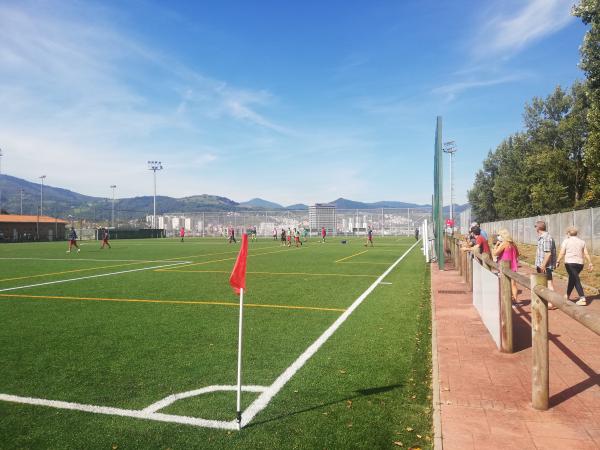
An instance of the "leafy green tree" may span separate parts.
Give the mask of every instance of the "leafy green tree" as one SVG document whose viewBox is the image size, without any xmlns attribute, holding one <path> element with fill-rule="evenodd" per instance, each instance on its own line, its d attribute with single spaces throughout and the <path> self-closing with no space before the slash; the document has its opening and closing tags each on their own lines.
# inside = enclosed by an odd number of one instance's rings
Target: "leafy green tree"
<svg viewBox="0 0 600 450">
<path fill-rule="evenodd" d="M 474 218 L 480 222 L 495 221 L 497 218 L 493 188 L 495 179 L 498 171 L 498 163 L 494 153 L 490 150 L 486 159 L 483 164 L 483 169 L 479 170 L 475 177 L 475 181 L 472 189 L 468 191 L 468 199 L 472 209 L 472 214 Z"/>
<path fill-rule="evenodd" d="M 588 174 L 587 187 L 583 201 L 587 205 L 595 206 L 600 204 L 600 0 L 581 0 L 573 9 L 572 13 L 590 27 L 585 36 L 583 44 L 580 50 L 582 58 L 580 66 L 587 75 L 590 107 L 587 115 L 589 126 L 589 134 L 585 143 L 585 152 L 583 160 Z"/>
</svg>

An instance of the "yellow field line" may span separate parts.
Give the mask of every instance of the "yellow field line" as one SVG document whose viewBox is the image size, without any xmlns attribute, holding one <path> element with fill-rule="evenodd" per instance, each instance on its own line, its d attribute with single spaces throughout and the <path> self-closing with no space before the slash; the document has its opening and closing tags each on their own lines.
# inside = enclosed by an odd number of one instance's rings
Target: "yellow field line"
<svg viewBox="0 0 600 450">
<path fill-rule="evenodd" d="M 198 254 L 189 256 L 177 257 L 166 259 L 163 261 L 180 260 L 178 259 L 194 258 L 208 256 L 222 255 L 225 254 L 238 253 L 240 249 L 235 249 L 237 250 L 232 250 L 224 252 L 219 252 L 202 254 Z M 278 248 L 281 246 L 277 245 L 279 246 L 269 246 L 262 248 L 256 250 L 258 250 L 274 248 Z"/>
<path fill-rule="evenodd" d="M 355 254 L 345 257 L 335 261 L 335 263 L 338 263 L 354 257 L 367 252 L 369 250 L 366 250 L 359 252 Z"/>
<path fill-rule="evenodd" d="M 381 265 L 388 265 L 388 266 L 392 263 L 376 262 L 355 262 L 349 261 L 351 262 L 342 262 L 342 264 L 364 264 Z"/>
<path fill-rule="evenodd" d="M 70 300 L 89 301 L 133 302 L 134 303 L 153 303 L 176 304 L 216 305 L 221 306 L 239 307 L 239 302 L 209 301 L 175 300 L 136 299 L 109 298 L 93 297 L 57 296 L 37 295 L 13 294 L 0 294 L 0 297 L 19 298 L 48 299 Z M 244 307 L 259 308 L 285 309 L 306 310 L 327 311 L 344 312 L 346 309 L 286 305 L 260 304 L 244 303 Z"/>
<path fill-rule="evenodd" d="M 142 261 L 143 262 L 134 262 L 123 264 L 104 266 L 95 267 L 82 269 L 76 269 L 65 271 L 32 275 L 17 277 L 8 278 L 0 279 L 0 282 L 9 281 L 20 280 L 32 278 L 49 276 L 65 274 L 79 272 L 96 270 L 110 268 L 121 267 L 139 264 L 146 263 Z"/>
<path fill-rule="evenodd" d="M 274 272 L 257 271 L 253 272 L 247 272 L 247 274 L 279 275 L 290 275 L 313 276 L 329 276 L 352 277 L 364 277 L 377 278 L 377 275 L 351 274 L 320 273 L 313 273 L 291 272 Z M 159 269 L 155 269 L 154 272 L 172 272 L 195 273 L 229 273 L 232 271 L 218 270 L 179 270 Z"/>
<path fill-rule="evenodd" d="M 214 260 L 204 261 L 196 263 L 186 264 L 182 264 L 177 267 L 189 267 L 208 264 L 219 262 L 235 260 L 238 257 L 229 257 L 231 258 L 226 258 Z M 281 250 L 256 254 L 248 254 L 248 257 L 252 257 L 259 256 L 276 253 L 290 251 L 287 249 L 283 249 L 285 250 Z M 164 270 L 167 271 L 169 270 Z"/>
</svg>

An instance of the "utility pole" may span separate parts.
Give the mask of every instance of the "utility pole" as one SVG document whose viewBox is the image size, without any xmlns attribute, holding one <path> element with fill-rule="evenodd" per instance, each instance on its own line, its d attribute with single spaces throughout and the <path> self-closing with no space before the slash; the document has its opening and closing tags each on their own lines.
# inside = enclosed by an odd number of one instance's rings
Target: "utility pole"
<svg viewBox="0 0 600 450">
<path fill-rule="evenodd" d="M 453 174 L 454 156 L 457 151 L 457 147 L 456 146 L 455 141 L 444 142 L 443 152 L 450 154 L 450 174 L 449 172 L 450 178 L 450 218 L 454 223 L 454 187 Z"/>
<path fill-rule="evenodd" d="M 23 199 L 24 189 L 21 188 L 20 191 L 20 215 L 23 215 Z"/>
<path fill-rule="evenodd" d="M 114 185 L 109 186 L 112 190 L 112 205 L 111 222 L 113 230 L 115 228 L 114 215 L 115 197 L 115 188 L 118 186 Z"/>
<path fill-rule="evenodd" d="M 41 180 L 40 189 L 40 202 L 39 215 L 42 216 L 43 214 L 43 192 L 44 180 L 46 177 L 46 175 L 43 175 L 38 178 Z"/>
<path fill-rule="evenodd" d="M 161 161 L 148 161 L 148 169 L 153 171 L 154 177 L 154 192 L 153 211 L 152 228 L 156 230 L 156 173 L 158 170 L 162 170 L 163 168 Z"/>
</svg>

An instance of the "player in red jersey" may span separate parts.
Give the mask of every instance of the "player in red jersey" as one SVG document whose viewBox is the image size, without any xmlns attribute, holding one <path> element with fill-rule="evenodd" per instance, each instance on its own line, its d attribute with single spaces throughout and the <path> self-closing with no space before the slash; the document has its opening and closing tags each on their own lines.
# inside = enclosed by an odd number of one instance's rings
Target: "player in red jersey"
<svg viewBox="0 0 600 450">
<path fill-rule="evenodd" d="M 322 239 L 322 243 L 325 243 L 326 239 L 326 233 L 327 235 L 325 227 L 322 227 L 321 233 Z"/>
<path fill-rule="evenodd" d="M 104 229 L 103 232 L 103 241 L 101 246 L 100 249 L 104 249 L 105 245 L 106 247 L 107 245 L 110 250 L 111 246 L 109 242 L 109 234 L 108 229 Z"/>
</svg>

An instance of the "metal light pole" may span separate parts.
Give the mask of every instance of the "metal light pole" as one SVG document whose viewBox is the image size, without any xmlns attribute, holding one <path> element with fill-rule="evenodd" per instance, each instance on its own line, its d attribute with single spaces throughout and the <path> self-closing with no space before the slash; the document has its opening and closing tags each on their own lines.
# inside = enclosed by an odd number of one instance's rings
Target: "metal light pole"
<svg viewBox="0 0 600 450">
<path fill-rule="evenodd" d="M 24 189 L 20 189 L 20 215 L 23 215 L 23 199 Z"/>
<path fill-rule="evenodd" d="M 44 180 L 46 177 L 46 175 L 43 175 L 38 178 L 41 180 L 40 189 L 40 216 L 43 215 L 43 192 Z"/>
<path fill-rule="evenodd" d="M 115 196 L 115 188 L 118 186 L 114 185 L 109 186 L 112 190 L 112 203 L 111 222 L 113 230 L 115 228 L 114 217 Z"/>
<path fill-rule="evenodd" d="M 450 217 L 454 222 L 454 189 L 453 174 L 454 156 L 457 151 L 457 147 L 456 146 L 455 141 L 450 141 L 443 144 L 443 152 L 450 154 L 450 191 L 451 189 L 450 196 Z"/>
<path fill-rule="evenodd" d="M 153 213 L 152 228 L 156 230 L 156 172 L 163 169 L 162 163 L 159 161 L 148 161 L 148 169 L 153 171 L 154 177 L 154 194 L 153 209 Z"/>
</svg>

